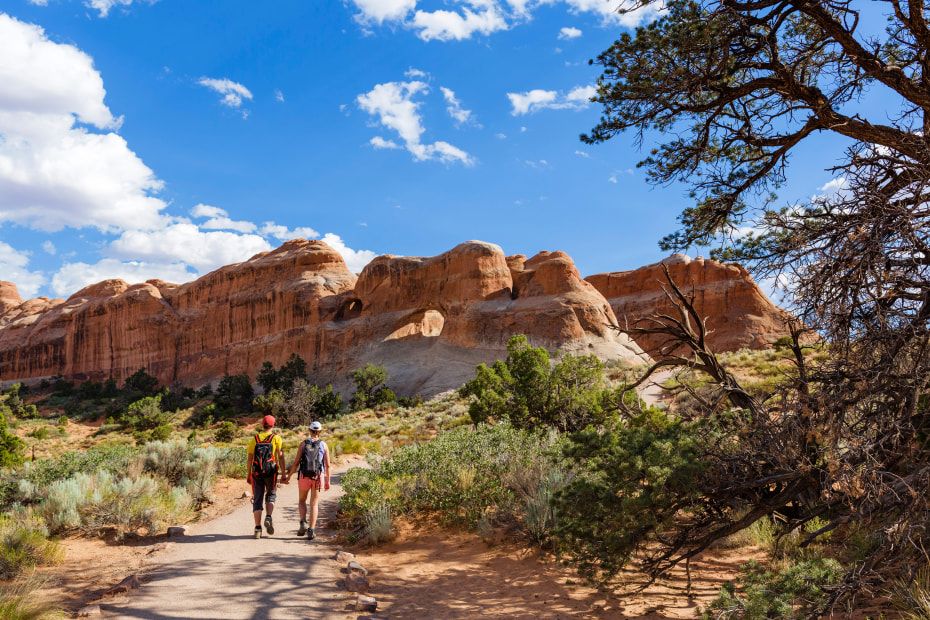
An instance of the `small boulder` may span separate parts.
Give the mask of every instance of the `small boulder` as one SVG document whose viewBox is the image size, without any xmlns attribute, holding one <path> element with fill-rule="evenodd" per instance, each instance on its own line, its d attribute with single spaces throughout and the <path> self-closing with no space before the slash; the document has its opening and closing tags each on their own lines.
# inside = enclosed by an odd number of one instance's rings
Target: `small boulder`
<svg viewBox="0 0 930 620">
<path fill-rule="evenodd" d="M 375 598 L 361 594 L 359 594 L 357 600 L 356 607 L 356 611 L 368 611 L 372 612 L 377 610 L 377 601 Z"/>
<path fill-rule="evenodd" d="M 167 535 L 169 538 L 185 536 L 186 532 L 186 527 L 182 526 L 172 526 L 167 528 Z"/>
<path fill-rule="evenodd" d="M 345 577 L 345 585 L 347 590 L 351 592 L 365 592 L 369 589 L 370 583 L 368 577 L 359 573 L 350 573 Z"/>
<path fill-rule="evenodd" d="M 108 596 L 131 591 L 141 586 L 141 582 L 137 576 L 134 574 L 126 578 L 116 585 L 104 591 L 102 596 Z"/>
<path fill-rule="evenodd" d="M 360 574 L 364 576 L 368 576 L 368 570 L 366 569 L 356 561 L 353 560 L 348 563 L 348 566 L 347 566 L 349 574 L 355 573 Z"/>
</svg>

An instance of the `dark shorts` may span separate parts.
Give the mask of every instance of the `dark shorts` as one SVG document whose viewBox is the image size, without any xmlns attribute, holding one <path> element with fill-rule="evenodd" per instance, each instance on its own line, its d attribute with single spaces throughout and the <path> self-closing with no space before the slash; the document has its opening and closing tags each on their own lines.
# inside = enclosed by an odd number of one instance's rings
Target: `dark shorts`
<svg viewBox="0 0 930 620">
<path fill-rule="evenodd" d="M 253 475 L 252 483 L 253 491 L 253 511 L 263 510 L 265 503 L 274 503 L 276 499 L 276 482 L 277 474 L 265 476 L 261 476 Z"/>
</svg>

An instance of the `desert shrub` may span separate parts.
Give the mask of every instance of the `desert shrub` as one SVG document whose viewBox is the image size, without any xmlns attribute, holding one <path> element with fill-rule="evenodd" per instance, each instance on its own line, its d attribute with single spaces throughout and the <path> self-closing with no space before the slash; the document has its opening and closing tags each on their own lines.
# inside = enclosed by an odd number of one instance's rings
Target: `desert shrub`
<svg viewBox="0 0 930 620">
<path fill-rule="evenodd" d="M 58 426 L 61 427 L 65 427 L 69 424 L 69 419 L 67 415 L 63 415 L 59 417 L 58 422 Z"/>
<path fill-rule="evenodd" d="M 476 369 L 476 377 L 464 385 L 458 392 L 463 398 L 472 398 L 468 411 L 474 423 L 492 420 L 509 420 L 515 427 L 529 429 L 553 427 L 562 431 L 579 430 L 589 425 L 603 422 L 606 418 L 605 403 L 612 395 L 606 388 L 603 375 L 604 364 L 594 356 L 578 357 L 566 355 L 553 367 L 547 351 L 541 347 L 531 347 L 523 334 L 510 337 L 507 345 L 508 355 L 505 360 L 495 362 L 491 367 L 481 363 Z"/>
<path fill-rule="evenodd" d="M 215 432 L 214 436 L 216 441 L 219 442 L 227 443 L 231 442 L 238 436 L 239 430 L 238 426 L 233 422 L 228 420 L 223 422 Z"/>
<path fill-rule="evenodd" d="M 161 395 L 142 398 L 130 404 L 120 422 L 127 428 L 137 431 L 141 431 L 150 430 L 168 423 L 170 416 L 162 410 L 161 401 L 163 400 Z"/>
<path fill-rule="evenodd" d="M 65 617 L 61 611 L 57 610 L 48 602 L 34 594 L 45 585 L 44 581 L 34 575 L 25 579 L 14 582 L 0 588 L 0 620 L 59 620 Z"/>
<path fill-rule="evenodd" d="M 681 422 L 656 409 L 650 408 L 631 419 L 608 424 L 602 433 L 591 428 L 571 435 L 564 451 L 564 462 L 575 464 L 579 473 L 559 494 L 558 506 L 560 518 L 557 534 L 568 558 L 575 563 L 583 577 L 596 581 L 607 581 L 620 570 L 636 550 L 664 531 L 675 527 L 675 520 L 699 498 L 696 479 L 705 467 L 700 458 L 702 447 L 692 425 Z"/>
<path fill-rule="evenodd" d="M 82 473 L 52 484 L 41 507 L 41 511 L 51 531 L 57 533 L 76 529 L 95 534 L 108 529 L 113 529 L 118 537 L 144 529 L 150 534 L 157 532 L 165 521 L 177 522 L 190 516 L 191 496 L 183 487 L 167 488 L 166 484 L 146 475 L 133 478 L 118 478 L 106 471 L 93 474 Z"/>
<path fill-rule="evenodd" d="M 7 429 L 7 420 L 4 414 L 0 411 L 0 468 L 10 467 L 21 463 L 23 459 L 24 442 L 14 434 L 10 433 Z"/>
<path fill-rule="evenodd" d="M 390 540 L 392 536 L 393 524 L 390 505 L 385 502 L 380 502 L 367 511 L 365 517 L 365 531 L 369 541 L 376 544 Z"/>
<path fill-rule="evenodd" d="M 154 441 L 143 446 L 144 469 L 166 480 L 173 485 L 179 485 L 185 473 L 185 463 L 188 459 L 189 446 L 187 442 L 179 441 L 174 442 Z"/>
<path fill-rule="evenodd" d="M 201 502 L 213 502 L 213 487 L 219 467 L 219 461 L 225 455 L 221 450 L 211 447 L 197 447 L 192 450 L 184 463 L 184 467 L 182 484 L 190 494 L 194 501 Z"/>
<path fill-rule="evenodd" d="M 356 388 L 352 396 L 351 403 L 352 410 L 356 411 L 375 406 L 377 402 L 377 394 L 389 378 L 385 367 L 367 363 L 364 367 L 354 370 L 350 375 Z"/>
<path fill-rule="evenodd" d="M 64 556 L 61 546 L 47 538 L 47 531 L 43 523 L 37 518 L 23 514 L 8 513 L 0 515 L 0 580 L 10 580 L 38 565 L 46 565 L 58 562 Z"/>
<path fill-rule="evenodd" d="M 223 476 L 235 478 L 246 478 L 246 473 L 247 454 L 245 446 L 235 446 L 220 449 L 220 453 L 217 464 L 217 473 Z"/>
<path fill-rule="evenodd" d="M 34 429 L 29 433 L 32 437 L 41 441 L 47 439 L 49 436 L 49 430 L 46 426 L 41 426 Z"/>
<path fill-rule="evenodd" d="M 512 471 L 527 467 L 546 458 L 544 454 L 558 438 L 554 436 L 543 436 L 518 430 L 506 424 L 481 425 L 475 430 L 463 427 L 442 433 L 428 443 L 406 446 L 396 451 L 391 457 L 375 461 L 371 469 L 352 468 L 343 478 L 344 496 L 339 500 L 342 513 L 352 521 L 361 521 L 367 513 L 381 502 L 387 503 L 393 514 L 435 513 L 446 524 L 456 524 L 472 528 L 490 507 L 505 507 L 512 512 L 515 520 L 521 518 L 517 490 L 506 483 L 513 478 Z"/>
<path fill-rule="evenodd" d="M 128 470 L 130 462 L 139 454 L 136 448 L 124 445 L 116 446 L 95 446 L 85 450 L 68 452 L 53 459 L 43 459 L 25 463 L 20 470 L 10 475 L 8 479 L 15 482 L 17 487 L 25 481 L 30 489 L 47 489 L 53 482 L 69 478 L 78 472 L 87 472 L 106 471 L 112 473 L 122 473 Z M 27 503 L 38 496 L 26 498 L 13 493 L 0 498 L 0 505 L 7 505 L 13 501 Z"/>
<path fill-rule="evenodd" d="M 162 424 L 152 429 L 150 436 L 151 441 L 166 441 L 171 438 L 174 428 L 169 424 Z"/>
<path fill-rule="evenodd" d="M 741 567 L 741 575 L 736 584 L 729 582 L 722 587 L 718 596 L 702 613 L 702 620 L 730 619 L 735 620 L 791 620 L 820 615 L 816 613 L 827 602 L 827 588 L 841 580 L 844 572 L 843 568 L 836 560 L 819 558 L 800 562 L 776 572 L 768 570 L 754 560 Z"/>
</svg>

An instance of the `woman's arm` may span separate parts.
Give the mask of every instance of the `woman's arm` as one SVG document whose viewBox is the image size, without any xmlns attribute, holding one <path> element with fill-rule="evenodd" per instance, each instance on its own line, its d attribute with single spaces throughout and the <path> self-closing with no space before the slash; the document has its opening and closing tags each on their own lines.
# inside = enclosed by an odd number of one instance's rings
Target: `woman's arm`
<svg viewBox="0 0 930 620">
<path fill-rule="evenodd" d="M 328 445 L 327 444 L 327 448 L 324 452 L 323 461 L 324 459 L 325 481 L 325 485 L 324 489 L 329 491 L 330 485 L 330 461 Z"/>
</svg>

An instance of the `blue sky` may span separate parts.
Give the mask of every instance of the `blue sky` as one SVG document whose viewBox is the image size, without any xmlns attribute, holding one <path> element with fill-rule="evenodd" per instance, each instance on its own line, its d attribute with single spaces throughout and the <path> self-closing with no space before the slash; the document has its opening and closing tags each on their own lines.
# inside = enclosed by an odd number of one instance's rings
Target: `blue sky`
<svg viewBox="0 0 930 620">
<path fill-rule="evenodd" d="M 116 276 L 135 283 L 154 277 L 181 283 L 296 237 L 320 238 L 337 248 L 355 272 L 377 254 L 432 256 L 472 238 L 497 243 L 509 254 L 564 250 L 572 256 L 582 274 L 631 269 L 663 258 L 656 242 L 675 228 L 675 218 L 688 203 L 685 186 L 649 187 L 635 164 L 643 155 L 629 135 L 603 145 L 586 146 L 577 137 L 597 124 L 599 109 L 587 101 L 599 72 L 586 62 L 608 47 L 623 30 L 655 16 L 649 13 L 618 16 L 606 0 L 354 0 L 340 1 L 0 0 L 0 279 L 16 283 L 22 296 L 66 297 L 87 284 Z M 786 202 L 808 198 L 831 180 L 826 157 L 839 143 L 825 137 L 795 157 L 790 185 L 781 193 Z"/>
</svg>

